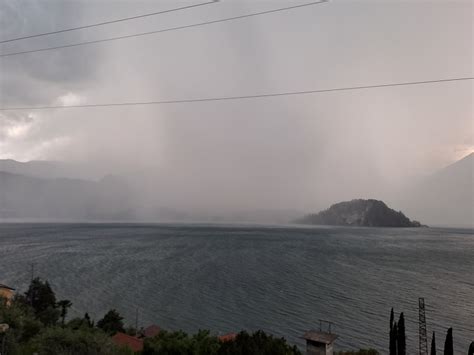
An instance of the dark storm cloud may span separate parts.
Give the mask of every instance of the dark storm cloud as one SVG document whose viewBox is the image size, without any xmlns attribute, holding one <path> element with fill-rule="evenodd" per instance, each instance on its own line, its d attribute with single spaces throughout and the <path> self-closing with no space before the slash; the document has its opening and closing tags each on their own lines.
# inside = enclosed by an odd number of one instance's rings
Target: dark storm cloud
<svg viewBox="0 0 474 355">
<path fill-rule="evenodd" d="M 64 50 L 45 53 L 37 53 L 1 58 L 0 65 L 1 72 L 0 81 L 0 96 L 3 106 L 14 105 L 48 104 L 53 99 L 64 92 L 65 87 L 69 90 L 84 87 L 95 75 L 101 51 L 96 48 L 87 48 L 79 53 L 74 50 Z M 68 27 L 81 22 L 82 7 L 77 2 L 69 1 L 27 1 L 7 0 L 0 3 L 0 11 L 2 15 L 1 27 L 2 39 L 14 38 L 37 33 L 41 33 Z M 82 39 L 84 35 L 79 31 L 69 33 L 42 37 L 1 44 L 1 53 L 8 53 L 63 44 L 76 42 Z"/>
</svg>

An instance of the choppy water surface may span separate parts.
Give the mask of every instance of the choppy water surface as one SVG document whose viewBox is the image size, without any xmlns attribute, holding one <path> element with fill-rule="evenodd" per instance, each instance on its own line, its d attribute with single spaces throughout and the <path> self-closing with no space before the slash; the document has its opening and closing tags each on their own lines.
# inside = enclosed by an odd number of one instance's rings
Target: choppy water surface
<svg viewBox="0 0 474 355">
<path fill-rule="evenodd" d="M 441 351 L 446 330 L 450 326 L 454 327 L 455 354 L 464 354 L 474 337 L 474 231 L 449 229 L 397 229 L 268 227 L 256 226 L 79 224 L 0 224 L 0 281 L 24 291 L 30 277 L 30 264 L 35 263 L 36 274 L 51 282 L 59 297 L 73 300 L 73 313 L 82 315 L 86 310 L 97 319 L 109 308 L 117 308 L 133 325 L 137 306 L 142 326 L 153 323 L 169 329 L 182 329 L 193 332 L 200 328 L 207 328 L 221 333 L 243 329 L 263 329 L 279 336 L 284 336 L 292 343 L 303 345 L 300 336 L 305 330 L 318 327 L 318 318 L 335 322 L 334 331 L 341 336 L 336 343 L 338 348 L 374 347 L 386 354 L 390 308 L 405 312 L 409 354 L 417 354 L 418 334 L 418 297 L 424 297 L 427 304 L 428 335 L 435 330 Z"/>
</svg>

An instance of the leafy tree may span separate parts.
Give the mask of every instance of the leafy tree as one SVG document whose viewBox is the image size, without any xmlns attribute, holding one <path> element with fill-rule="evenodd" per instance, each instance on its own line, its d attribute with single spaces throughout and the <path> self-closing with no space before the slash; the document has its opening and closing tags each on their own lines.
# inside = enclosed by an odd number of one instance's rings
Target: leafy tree
<svg viewBox="0 0 474 355">
<path fill-rule="evenodd" d="M 389 346 L 389 354 L 392 355 L 397 355 L 397 340 L 396 335 L 393 330 L 394 324 L 394 312 L 392 307 L 390 317 L 390 332 L 389 339 L 390 337 Z"/>
<path fill-rule="evenodd" d="M 118 332 L 124 332 L 124 327 L 123 318 L 114 308 L 106 313 L 102 319 L 97 322 L 97 327 L 101 329 L 109 335 L 113 335 Z"/>
<path fill-rule="evenodd" d="M 436 347 L 435 332 L 433 332 L 431 344 L 431 348 L 430 355 L 436 355 Z"/>
<path fill-rule="evenodd" d="M 404 316 L 403 311 L 400 315 L 398 323 L 397 342 L 397 347 L 398 355 L 406 355 L 406 340 L 405 327 Z"/>
<path fill-rule="evenodd" d="M 471 343 L 468 351 L 468 355 L 474 355 L 474 341 L 472 342 Z"/>
<path fill-rule="evenodd" d="M 234 341 L 223 342 L 217 355 L 231 355 L 235 354 L 258 355 L 300 355 L 301 353 L 296 346 L 291 347 L 291 346 L 287 344 L 285 338 L 275 338 L 271 335 L 267 335 L 264 331 L 259 330 L 251 335 L 244 331 L 240 332 Z"/>
<path fill-rule="evenodd" d="M 10 326 L 8 332 L 5 338 L 5 353 L 12 354 L 21 354 L 19 348 L 21 343 L 25 343 L 26 342 L 37 334 L 38 334 L 43 325 L 39 320 L 37 320 L 31 307 L 25 304 L 22 297 L 15 297 L 9 306 L 3 303 L 0 303 L 0 323 L 6 323 Z"/>
<path fill-rule="evenodd" d="M 84 316 L 85 317 L 81 318 L 78 317 L 71 320 L 67 323 L 67 327 L 75 330 L 80 329 L 84 329 L 93 328 L 93 323 L 90 318 L 87 312 Z"/>
<path fill-rule="evenodd" d="M 64 326 L 65 324 L 65 319 L 67 314 L 68 308 L 70 308 L 72 306 L 72 302 L 68 300 L 60 300 L 57 304 L 57 305 L 60 309 L 61 324 Z"/>
<path fill-rule="evenodd" d="M 118 350 L 107 335 L 99 331 L 90 329 L 73 330 L 68 328 L 52 327 L 44 328 L 45 329 L 28 343 L 24 353 L 29 354 L 36 352 L 39 355 L 80 355 L 84 354 L 93 355 L 113 355 L 118 354 Z"/>
<path fill-rule="evenodd" d="M 34 278 L 30 284 L 25 296 L 26 301 L 30 304 L 34 311 L 36 318 L 46 325 L 55 325 L 61 313 L 56 308 L 56 297 L 48 281 L 43 281 L 39 278 Z"/>
<path fill-rule="evenodd" d="M 161 331 L 158 335 L 150 339 L 146 339 L 144 344 L 143 355 L 194 355 L 192 345 L 193 345 L 191 340 L 185 332 L 181 331 L 169 332 L 165 331 Z M 217 353 L 209 353 L 209 355 L 214 355 Z"/>
<path fill-rule="evenodd" d="M 243 355 L 301 355 L 296 346 L 290 347 L 283 338 L 276 338 L 261 331 L 257 331 L 251 335 L 246 332 L 242 332 L 238 334 L 235 340 L 231 341 L 221 342 L 214 336 L 210 335 L 209 331 L 205 330 L 201 330 L 191 337 L 182 331 L 172 332 L 162 331 L 156 336 L 150 339 L 145 340 L 143 355 Z M 376 353 L 367 353 L 367 355 L 371 355 Z"/>
<path fill-rule="evenodd" d="M 445 340 L 444 349 L 444 355 L 452 355 L 454 354 L 453 349 L 453 341 L 452 328 L 449 328 L 447 332 L 447 335 Z"/>
<path fill-rule="evenodd" d="M 199 330 L 198 333 L 194 334 L 191 340 L 195 355 L 200 355 L 217 354 L 221 344 L 220 343 L 216 336 L 211 336 L 209 330 Z"/>
</svg>

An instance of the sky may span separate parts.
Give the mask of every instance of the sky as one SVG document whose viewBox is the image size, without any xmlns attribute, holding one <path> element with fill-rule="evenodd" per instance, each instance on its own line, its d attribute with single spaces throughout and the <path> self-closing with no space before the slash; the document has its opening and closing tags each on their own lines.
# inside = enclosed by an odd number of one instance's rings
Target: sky
<svg viewBox="0 0 474 355">
<path fill-rule="evenodd" d="M 45 110 L 0 111 L 0 159 L 33 160 L 56 160 L 80 163 L 103 172 L 134 176 L 144 196 L 153 196 L 162 206 L 200 208 L 211 210 L 277 208 L 312 210 L 343 199 L 384 196 L 389 189 L 430 174 L 474 151 L 473 102 L 473 81 L 458 82 L 246 100 L 146 106 Z M 380 1 L 333 0 L 327 3 L 229 22 L 93 45 L 0 58 L 0 107 L 86 104 L 233 96 L 463 77 L 473 77 L 473 1 Z M 0 5 L 0 38 L 4 39 L 158 11 L 198 3 L 194 1 L 126 1 L 98 0 L 50 1 L 3 0 Z M 305 3 L 310 1 L 257 0 L 253 1 L 222 0 L 217 3 L 182 11 L 78 31 L 2 44 L 0 52 L 6 53 L 144 32 Z"/>
</svg>

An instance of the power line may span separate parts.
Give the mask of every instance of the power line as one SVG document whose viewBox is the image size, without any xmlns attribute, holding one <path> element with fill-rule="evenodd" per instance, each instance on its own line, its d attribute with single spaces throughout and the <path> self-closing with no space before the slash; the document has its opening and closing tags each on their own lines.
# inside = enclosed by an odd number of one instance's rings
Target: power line
<svg viewBox="0 0 474 355">
<path fill-rule="evenodd" d="M 30 35 L 3 40 L 0 41 L 0 44 L 22 40 L 39 37 L 62 33 L 79 30 L 111 24 L 132 20 L 173 12 L 184 10 L 201 6 L 207 5 L 218 2 L 220 0 L 213 0 L 208 2 L 185 6 L 177 8 L 150 13 L 129 17 L 123 18 L 92 24 L 86 25 L 54 31 Z"/>
<path fill-rule="evenodd" d="M 197 27 L 219 23 L 247 18 L 262 15 L 290 10 L 325 3 L 330 0 L 321 0 L 314 2 L 304 4 L 281 8 L 253 13 L 237 16 L 197 23 L 193 24 L 174 27 L 158 30 L 146 32 L 103 39 L 98 40 L 88 41 L 65 45 L 37 49 L 3 54 L 0 54 L 0 57 L 8 57 L 25 54 L 41 52 L 74 47 L 120 40 L 149 35 Z"/>
<path fill-rule="evenodd" d="M 357 86 L 301 91 L 297 91 L 274 93 L 252 95 L 236 96 L 214 97 L 176 100 L 147 101 L 143 102 L 130 102 L 108 103 L 90 104 L 63 106 L 48 106 L 26 107 L 22 107 L 0 108 L 0 111 L 34 110 L 60 109 L 75 108 L 86 108 L 109 107 L 132 106 L 169 104 L 192 103 L 204 102 L 221 101 L 239 100 L 263 98 L 314 94 L 323 93 L 345 91 L 350 91 L 401 86 L 425 85 L 430 84 L 474 80 L 474 77 L 461 77 L 457 78 L 441 79 L 436 80 L 418 81 L 383 84 L 371 85 Z"/>
</svg>

